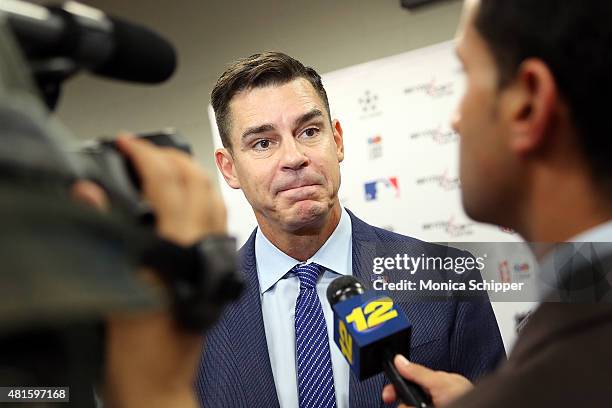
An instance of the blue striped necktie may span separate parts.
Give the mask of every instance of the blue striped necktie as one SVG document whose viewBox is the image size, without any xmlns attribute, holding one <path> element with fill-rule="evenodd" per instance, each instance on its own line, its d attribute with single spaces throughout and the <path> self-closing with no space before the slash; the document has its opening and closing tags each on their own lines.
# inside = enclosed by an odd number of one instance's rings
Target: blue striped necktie
<svg viewBox="0 0 612 408">
<path fill-rule="evenodd" d="M 317 294 L 316 285 L 318 277 L 323 269 L 320 265 L 312 263 L 307 265 L 301 264 L 296 266 L 293 270 L 297 275 L 300 281 L 300 291 L 297 299 L 295 317 L 297 373 L 299 400 L 299 408 L 337 407 L 327 329 L 321 304 Z"/>
</svg>

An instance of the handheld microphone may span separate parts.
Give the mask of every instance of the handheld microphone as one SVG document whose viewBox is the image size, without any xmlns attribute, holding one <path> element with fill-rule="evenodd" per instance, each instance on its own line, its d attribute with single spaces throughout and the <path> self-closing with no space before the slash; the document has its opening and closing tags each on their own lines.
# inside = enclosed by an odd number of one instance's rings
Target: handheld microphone
<svg viewBox="0 0 612 408">
<path fill-rule="evenodd" d="M 156 33 L 142 26 L 109 16 L 97 9 L 70 0 L 61 7 L 46 7 L 18 0 L 1 0 L 0 5 L 0 15 L 5 14 L 15 37 L 29 60 L 39 62 L 49 59 L 54 61 L 56 69 L 63 69 L 68 60 L 76 66 L 72 69 L 84 68 L 104 77 L 139 83 L 160 83 L 170 78 L 176 68 L 176 54 L 172 45 Z M 64 58 L 64 62 L 58 61 L 58 57 Z"/>
<path fill-rule="evenodd" d="M 343 276 L 334 280 L 327 289 L 327 297 L 334 312 L 334 340 L 356 375 L 362 381 L 384 370 L 387 376 L 394 386 L 401 401 L 418 408 L 431 407 L 431 400 L 420 386 L 401 377 L 392 361 L 396 354 L 409 355 L 412 326 L 406 317 L 395 305 L 393 301 L 384 291 L 366 291 L 363 285 L 352 276 Z"/>
</svg>

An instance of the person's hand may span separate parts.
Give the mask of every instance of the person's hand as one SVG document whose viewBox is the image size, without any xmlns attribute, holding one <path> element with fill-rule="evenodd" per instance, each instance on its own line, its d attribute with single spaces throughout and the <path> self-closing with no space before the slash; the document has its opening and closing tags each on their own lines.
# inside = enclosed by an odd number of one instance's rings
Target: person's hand
<svg viewBox="0 0 612 408">
<path fill-rule="evenodd" d="M 224 234 L 227 229 L 225 206 L 211 179 L 195 161 L 184 153 L 172 148 L 160 148 L 145 140 L 132 137 L 127 134 L 121 134 L 117 139 L 117 147 L 133 164 L 141 180 L 143 195 L 151 206 L 157 218 L 157 232 L 164 238 L 177 244 L 187 246 L 193 244 L 209 234 Z"/>
<path fill-rule="evenodd" d="M 110 205 L 108 198 L 104 190 L 99 185 L 87 180 L 77 180 L 72 186 L 70 193 L 73 199 L 103 212 L 107 211 Z"/>
<path fill-rule="evenodd" d="M 405 378 L 421 386 L 425 392 L 431 396 L 433 404 L 436 408 L 444 407 L 471 390 L 473 386 L 469 380 L 459 374 L 449 373 L 441 371 L 435 371 L 415 363 L 409 362 L 404 356 L 398 355 L 394 358 L 394 363 L 400 374 Z M 393 385 L 388 385 L 384 387 L 382 395 L 383 400 L 386 404 L 390 404 L 397 400 L 397 396 L 396 391 Z M 406 408 L 406 405 L 401 404 L 399 408 Z"/>
<path fill-rule="evenodd" d="M 203 343 L 203 335 L 187 332 L 179 327 L 168 310 L 134 314 L 118 313 L 108 318 L 106 326 L 106 355 L 104 393 L 104 402 L 106 407 L 165 407 L 169 406 L 186 407 L 197 407 L 193 386 L 193 382 Z M 186 155 L 173 149 L 159 148 L 146 141 L 134 139 L 124 135 L 118 139 L 118 147 L 132 161 L 141 179 L 144 197 L 155 211 L 157 222 L 156 228 L 160 236 L 177 244 L 187 246 L 210 234 L 226 233 L 226 212 L 222 200 L 201 168 Z M 94 183 L 83 180 L 74 184 L 71 192 L 74 198 L 104 212 L 110 205 L 104 190 Z M 137 273 L 145 281 L 163 290 L 163 283 L 153 271 L 142 269 Z"/>
<path fill-rule="evenodd" d="M 118 313 L 108 318 L 106 326 L 106 342 L 105 377 L 103 390 L 104 406 L 111 408 L 151 407 L 156 408 L 169 407 L 194 408 L 198 406 L 193 385 L 203 344 L 203 335 L 185 331 L 177 325 L 172 314 L 168 311 L 163 311 L 132 314 Z"/>
<path fill-rule="evenodd" d="M 203 342 L 203 336 L 185 331 L 177 326 L 170 311 L 166 310 L 134 313 L 116 313 L 106 318 L 104 381 L 102 385 L 102 396 L 105 407 L 113 408 L 150 407 L 162 407 L 175 406 L 183 408 L 196 408 L 197 404 L 192 386 Z M 104 212 L 109 209 L 110 203 L 104 189 L 89 180 L 80 180 L 73 184 L 70 193 L 74 199 Z M 154 272 L 143 268 L 136 272 L 141 279 L 162 290 L 162 282 Z"/>
</svg>

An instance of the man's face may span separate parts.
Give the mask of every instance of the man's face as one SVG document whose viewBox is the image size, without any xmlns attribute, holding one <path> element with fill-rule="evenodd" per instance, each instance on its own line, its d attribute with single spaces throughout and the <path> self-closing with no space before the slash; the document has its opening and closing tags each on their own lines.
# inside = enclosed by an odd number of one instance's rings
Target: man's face
<svg viewBox="0 0 612 408">
<path fill-rule="evenodd" d="M 305 228 L 320 227 L 335 204 L 340 183 L 339 164 L 343 159 L 342 131 L 338 121 L 330 122 L 324 103 L 311 84 L 302 77 L 281 85 L 275 85 L 247 90 L 235 95 L 230 103 L 230 135 L 232 151 L 222 150 L 217 153 L 217 163 L 230 187 L 242 189 L 254 211 L 260 225 L 272 225 L 287 231 L 297 231 Z"/>
<path fill-rule="evenodd" d="M 467 214 L 477 220 L 487 222 L 499 221 L 499 216 L 510 204 L 507 200 L 510 191 L 509 180 L 515 167 L 509 154 L 506 141 L 508 131 L 505 124 L 504 109 L 509 101 L 504 91 L 499 89 L 497 69 L 493 56 L 485 41 L 474 26 L 474 19 L 479 6 L 479 0 L 466 0 L 463 17 L 457 36 L 457 52 L 464 69 L 466 89 L 453 117 L 452 126 L 460 135 L 460 175 L 462 186 L 462 201 Z"/>
</svg>

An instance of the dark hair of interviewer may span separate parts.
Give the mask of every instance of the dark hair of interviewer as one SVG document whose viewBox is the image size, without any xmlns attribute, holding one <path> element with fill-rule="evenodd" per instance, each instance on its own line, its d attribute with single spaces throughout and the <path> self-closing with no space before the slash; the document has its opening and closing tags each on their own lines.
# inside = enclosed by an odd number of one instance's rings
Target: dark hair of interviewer
<svg viewBox="0 0 612 408">
<path fill-rule="evenodd" d="M 297 78 L 304 78 L 311 84 L 323 101 L 329 117 L 330 115 L 329 102 L 320 76 L 313 68 L 307 67 L 297 60 L 285 54 L 278 52 L 266 52 L 253 55 L 247 58 L 240 59 L 231 64 L 218 80 L 211 94 L 211 102 L 213 107 L 220 136 L 224 147 L 231 149 L 230 130 L 231 126 L 230 109 L 230 102 L 236 94 L 246 90 L 274 85 L 283 85 Z"/>
<path fill-rule="evenodd" d="M 605 193 L 612 196 L 612 159 L 612 124 L 608 99 L 612 94 L 612 25 L 610 21 L 612 14 L 612 0 L 481 0 L 475 23 L 476 29 L 485 40 L 496 61 L 499 75 L 499 84 L 501 89 L 512 82 L 520 66 L 526 59 L 537 58 L 546 63 L 554 76 L 559 92 L 566 102 L 571 113 L 573 124 L 577 132 L 577 143 L 588 161 L 594 179 Z"/>
</svg>

